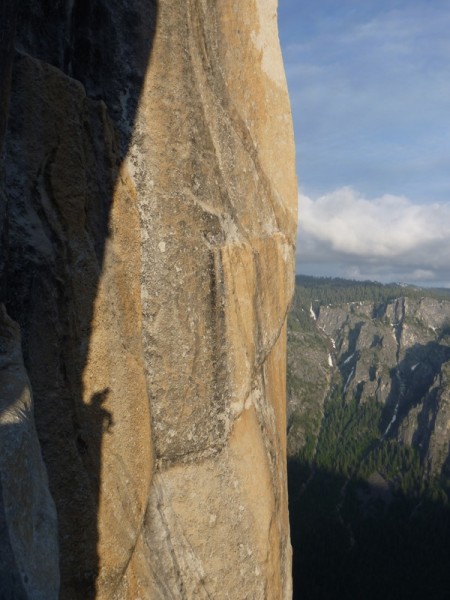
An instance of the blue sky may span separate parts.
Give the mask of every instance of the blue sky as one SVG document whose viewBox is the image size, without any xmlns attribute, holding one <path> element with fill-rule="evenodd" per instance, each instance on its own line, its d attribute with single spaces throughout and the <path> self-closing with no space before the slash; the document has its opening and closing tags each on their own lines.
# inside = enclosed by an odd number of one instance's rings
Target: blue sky
<svg viewBox="0 0 450 600">
<path fill-rule="evenodd" d="M 279 29 L 294 119 L 300 192 L 298 271 L 311 274 L 343 276 L 434 285 L 450 285 L 450 1 L 340 0 L 279 0 Z"/>
</svg>

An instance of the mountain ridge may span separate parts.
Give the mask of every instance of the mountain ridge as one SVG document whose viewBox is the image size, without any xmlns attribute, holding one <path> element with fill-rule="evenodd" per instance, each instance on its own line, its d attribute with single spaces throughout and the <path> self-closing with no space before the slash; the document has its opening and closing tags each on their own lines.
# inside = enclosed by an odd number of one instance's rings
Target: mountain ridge
<svg viewBox="0 0 450 600">
<path fill-rule="evenodd" d="M 358 593 L 370 598 L 389 597 L 387 584 L 369 585 L 372 556 L 377 549 L 384 554 L 377 567 L 388 573 L 397 560 L 380 540 L 369 550 L 374 525 L 402 539 L 410 529 L 407 556 L 414 550 L 420 556 L 425 544 L 435 559 L 417 568 L 411 593 L 418 588 L 417 577 L 422 576 L 428 587 L 432 585 L 424 568 L 436 569 L 435 557 L 449 542 L 448 522 L 450 413 L 450 339 L 449 335 L 450 301 L 423 294 L 423 290 L 410 289 L 397 297 L 398 286 L 342 281 L 335 288 L 329 281 L 308 279 L 303 287 L 297 280 L 296 294 L 288 328 L 288 440 L 291 525 L 294 550 L 294 574 L 295 598 L 300 587 L 307 598 L 326 598 L 325 586 L 340 581 L 344 587 L 339 598 L 352 598 L 350 581 L 359 583 Z M 325 576 L 319 562 L 329 560 L 335 550 L 344 562 L 339 570 L 332 566 Z M 420 528 L 431 532 L 439 514 L 443 529 L 437 542 Z M 435 577 L 438 587 L 443 585 L 444 572 L 439 572 Z M 316 537 L 323 527 L 328 523 L 320 545 Z M 324 583 L 316 581 L 319 568 Z M 409 597 L 404 590 L 398 597 Z M 302 554 L 296 547 L 301 544 Z"/>
</svg>

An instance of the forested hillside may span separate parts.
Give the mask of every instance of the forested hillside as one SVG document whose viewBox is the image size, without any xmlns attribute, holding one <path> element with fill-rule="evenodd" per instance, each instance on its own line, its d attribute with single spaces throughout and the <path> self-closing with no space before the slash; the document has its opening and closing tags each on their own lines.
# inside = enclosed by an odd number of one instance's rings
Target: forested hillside
<svg viewBox="0 0 450 600">
<path fill-rule="evenodd" d="M 450 440 L 450 297 L 445 290 L 429 290 L 401 285 L 299 277 L 289 322 L 288 345 L 288 441 L 291 526 L 294 551 L 294 576 L 295 596 L 303 600 L 358 599 L 448 599 L 450 532 L 450 513 L 448 503 L 450 488 L 449 444 Z"/>
</svg>

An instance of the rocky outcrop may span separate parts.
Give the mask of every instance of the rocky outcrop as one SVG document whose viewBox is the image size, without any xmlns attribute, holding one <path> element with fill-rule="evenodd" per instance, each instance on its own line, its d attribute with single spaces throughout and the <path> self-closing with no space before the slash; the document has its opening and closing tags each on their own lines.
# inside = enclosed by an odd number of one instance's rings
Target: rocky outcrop
<svg viewBox="0 0 450 600">
<path fill-rule="evenodd" d="M 5 304 L 2 332 L 20 325 L 24 366 L 8 373 L 24 382 L 11 404 L 25 398 L 27 409 L 17 417 L 31 441 L 20 450 L 29 468 L 26 519 L 40 518 L 19 554 L 20 538 L 5 507 L 4 525 L 10 533 L 0 551 L 11 562 L 13 577 L 7 591 L 15 598 L 54 598 L 61 578 L 60 598 L 164 599 L 169 598 L 289 598 L 291 593 L 285 457 L 285 318 L 293 287 L 293 262 L 297 198 L 290 113 L 276 29 L 276 2 L 219 3 L 130 0 L 126 2 L 60 2 L 56 9 L 43 0 L 18 6 L 16 45 L 8 112 L 7 87 L 2 88 L 1 117 L 7 123 L 0 228 L 2 233 L 1 300 Z M 32 576 L 37 552 L 48 555 L 45 591 Z M 6 82 L 12 59 L 11 30 L 7 34 L 0 64 Z M 2 461 L 3 501 L 7 507 L 3 474 L 17 467 Z M 2 425 L 2 445 L 12 435 Z M 32 389 L 36 437 L 30 407 Z M 40 459 L 38 440 L 49 479 Z"/>
<path fill-rule="evenodd" d="M 0 528 L 1 532 L 0 555 L 0 596 L 4 598 L 25 598 L 30 597 L 42 599 L 58 597 L 59 579 L 57 541 L 57 526 L 55 506 L 48 490 L 48 483 L 34 422 L 30 384 L 23 364 L 18 325 L 7 316 L 5 309 L 1 306 L 0 311 L 0 448 Z"/>
<path fill-rule="evenodd" d="M 310 357 L 315 369 L 321 368 L 324 374 L 321 380 L 324 385 L 336 374 L 331 386 L 340 383 L 343 396 L 348 401 L 354 398 L 361 404 L 374 401 L 383 408 L 383 416 L 380 426 L 381 438 L 394 436 L 402 443 L 418 448 L 426 473 L 436 475 L 449 463 L 450 415 L 448 401 L 448 371 L 450 363 L 450 345 L 448 335 L 450 319 L 450 302 L 429 297 L 419 298 L 401 297 L 395 300 L 375 303 L 367 301 L 321 306 L 316 320 L 311 319 L 310 332 L 296 333 L 292 327 L 289 335 L 293 338 L 290 349 L 291 379 L 289 394 L 292 420 L 303 435 L 295 435 L 295 428 L 289 433 L 292 456 L 306 445 L 306 430 L 317 436 L 320 424 L 316 420 L 312 426 L 300 412 L 305 400 L 311 404 L 310 413 L 321 415 L 325 395 L 322 389 L 309 389 L 309 397 L 303 380 L 303 388 L 296 391 L 296 362 L 300 356 Z M 328 348 L 324 342 L 324 334 L 328 340 Z M 326 351 L 330 359 L 326 366 Z"/>
<path fill-rule="evenodd" d="M 450 373 L 450 304 L 448 292 L 402 285 L 390 285 L 300 276 L 288 325 L 288 453 L 290 513 L 293 550 L 294 598 L 313 597 L 373 598 L 402 597 L 437 593 L 445 596 L 447 585 L 447 566 L 440 561 L 449 543 L 449 530 L 445 525 L 449 517 L 450 433 L 449 377 Z"/>
</svg>

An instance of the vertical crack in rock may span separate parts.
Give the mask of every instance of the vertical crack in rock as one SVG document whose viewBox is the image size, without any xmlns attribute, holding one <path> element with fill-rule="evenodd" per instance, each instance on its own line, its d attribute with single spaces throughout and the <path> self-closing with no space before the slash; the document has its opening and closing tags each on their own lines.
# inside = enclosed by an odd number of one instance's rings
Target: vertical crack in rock
<svg viewBox="0 0 450 600">
<path fill-rule="evenodd" d="M 24 359 L 34 394 L 36 426 L 58 515 L 61 586 L 61 598 L 108 598 L 122 586 L 125 568 L 132 569 L 134 552 L 147 506 L 153 463 L 149 407 L 141 341 L 140 258 L 140 237 L 135 188 L 122 162 L 128 148 L 131 128 L 150 54 L 156 17 L 156 3 L 132 0 L 114 5 L 100 1 L 89 5 L 82 0 L 60 2 L 54 8 L 44 1 L 32 0 L 19 6 L 16 46 L 20 49 L 14 61 L 9 119 L 1 184 L 2 200 L 0 230 L 8 233 L 2 237 L 1 294 L 9 312 L 21 326 Z M 129 598 L 135 597 L 135 591 L 128 586 Z M 123 87 L 129 98 L 123 101 Z"/>
<path fill-rule="evenodd" d="M 169 598 L 290 599 L 290 547 L 287 512 L 285 443 L 285 320 L 293 289 L 294 253 L 297 190 L 290 111 L 276 29 L 276 0 L 251 0 L 244 8 L 239 1 L 113 0 L 62 0 L 54 6 L 46 0 L 31 0 L 18 6 L 16 46 L 0 193 L 0 299 L 22 330 L 22 351 L 35 402 L 35 423 L 58 518 L 58 544 L 49 530 L 32 538 L 33 552 L 41 542 L 60 551 L 60 568 L 49 562 L 48 586 L 42 597 L 52 599 L 60 575 L 62 599 L 164 600 Z M 23 568 L 33 573 L 33 558 L 13 559 L 18 542 L 9 536 L 9 546 L 0 549 L 11 567 L 10 588 L 17 597 L 38 597 L 38 582 L 24 581 Z M 13 12 L 0 25 L 5 34 L 0 64 L 6 80 L 12 64 Z M 7 85 L 0 94 L 0 137 L 7 119 Z M 12 530 L 6 507 L 0 515 L 0 530 Z M 38 492 L 33 490 L 29 512 L 40 503 Z M 0 9 L 1 17 L 14 5 L 6 1 Z"/>
</svg>

